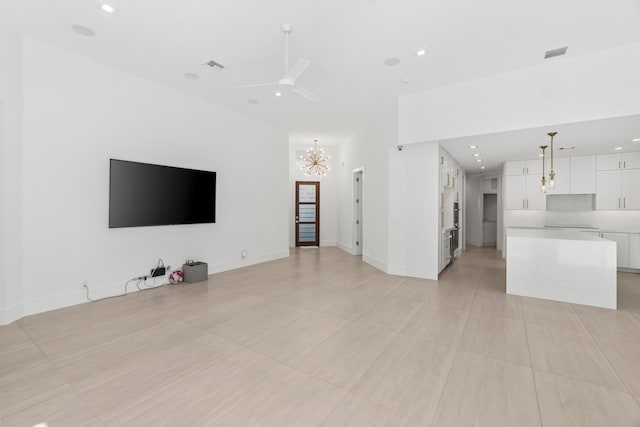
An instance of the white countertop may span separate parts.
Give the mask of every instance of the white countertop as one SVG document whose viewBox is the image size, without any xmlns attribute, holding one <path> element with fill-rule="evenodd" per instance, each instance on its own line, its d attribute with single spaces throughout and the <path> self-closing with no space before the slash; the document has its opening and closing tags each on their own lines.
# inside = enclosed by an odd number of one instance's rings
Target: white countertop
<svg viewBox="0 0 640 427">
<path fill-rule="evenodd" d="M 516 226 L 507 228 L 527 229 L 550 230 L 560 230 L 584 232 L 602 232 L 621 233 L 625 233 L 640 234 L 640 228 L 623 229 L 610 227 L 605 227 L 601 228 L 589 226 L 524 226 Z"/>
<path fill-rule="evenodd" d="M 542 228 L 531 228 L 511 227 L 507 229 L 507 237 L 518 237 L 544 239 L 555 239 L 583 241 L 601 241 L 606 240 L 597 236 L 574 229 Z"/>
</svg>

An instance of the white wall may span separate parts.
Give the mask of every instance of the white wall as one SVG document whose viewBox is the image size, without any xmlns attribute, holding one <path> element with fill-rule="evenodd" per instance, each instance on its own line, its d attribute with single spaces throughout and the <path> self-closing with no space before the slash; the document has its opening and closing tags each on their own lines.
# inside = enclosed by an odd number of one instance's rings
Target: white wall
<svg viewBox="0 0 640 427">
<path fill-rule="evenodd" d="M 316 181 L 320 182 L 320 246 L 334 246 L 337 244 L 338 230 L 338 188 L 339 178 L 337 170 L 339 146 L 328 146 L 318 145 L 318 149 L 324 148 L 326 155 L 332 157 L 327 163 L 331 169 L 326 176 L 320 177 L 314 175 L 310 176 L 305 176 L 304 170 L 300 170 L 300 166 L 304 164 L 295 154 L 300 151 L 305 151 L 313 146 L 313 141 L 307 145 L 289 143 L 289 174 L 290 178 L 289 193 L 289 247 L 295 247 L 295 181 Z"/>
<path fill-rule="evenodd" d="M 85 301 L 82 281 L 87 281 L 95 296 L 118 292 L 128 278 L 147 273 L 159 258 L 177 268 L 186 258 L 208 262 L 210 273 L 288 255 L 288 139 L 285 133 L 258 121 L 36 41 L 26 38 L 23 52 L 23 129 L 22 162 L 23 226 L 24 266 L 22 270 L 24 315 Z M 209 224 L 121 229 L 108 229 L 108 192 L 109 158 L 114 158 L 217 171 L 217 224 Z M 239 253 L 247 248 L 249 258 L 242 260 Z M 167 203 L 171 203 L 171 194 L 167 194 Z"/>
<path fill-rule="evenodd" d="M 390 166 L 389 191 L 392 196 L 389 205 L 389 227 L 390 231 L 389 252 L 389 273 L 437 280 L 440 238 L 439 219 L 439 145 L 435 142 L 406 145 L 401 152 L 395 151 L 390 152 Z"/>
<path fill-rule="evenodd" d="M 387 271 L 389 224 L 388 220 L 389 200 L 389 150 L 397 144 L 397 123 L 395 110 L 382 112 L 364 126 L 362 131 L 341 143 L 340 148 L 339 163 L 336 167 L 339 181 L 338 246 L 350 253 L 354 253 L 353 244 L 353 220 L 354 216 L 352 200 L 353 190 L 353 170 L 363 168 L 363 260 L 381 270 Z"/>
<path fill-rule="evenodd" d="M 486 78 L 403 96 L 399 98 L 399 140 L 402 144 L 505 131 L 629 115 L 640 113 L 640 86 L 637 79 L 640 74 L 640 42 L 591 54 L 574 57 L 569 56 L 547 61 L 538 66 L 501 74 Z"/>
<path fill-rule="evenodd" d="M 23 278 L 22 211 L 22 131 L 21 127 L 22 117 L 22 47 L 20 34 L 0 30 L 0 324 L 8 323 L 23 313 Z"/>
</svg>

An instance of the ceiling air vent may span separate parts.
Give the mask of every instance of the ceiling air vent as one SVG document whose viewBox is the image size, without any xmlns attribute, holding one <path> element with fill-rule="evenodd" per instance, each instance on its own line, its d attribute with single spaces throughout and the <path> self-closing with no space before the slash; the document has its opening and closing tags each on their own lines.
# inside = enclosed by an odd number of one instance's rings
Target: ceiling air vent
<svg viewBox="0 0 640 427">
<path fill-rule="evenodd" d="M 565 55 L 568 48 L 569 47 L 564 47 L 546 51 L 543 59 L 547 59 L 559 56 L 561 56 Z"/>
<path fill-rule="evenodd" d="M 223 70 L 225 67 L 221 64 L 213 60 L 210 60 L 203 64 L 204 66 L 212 69 L 218 71 Z"/>
</svg>

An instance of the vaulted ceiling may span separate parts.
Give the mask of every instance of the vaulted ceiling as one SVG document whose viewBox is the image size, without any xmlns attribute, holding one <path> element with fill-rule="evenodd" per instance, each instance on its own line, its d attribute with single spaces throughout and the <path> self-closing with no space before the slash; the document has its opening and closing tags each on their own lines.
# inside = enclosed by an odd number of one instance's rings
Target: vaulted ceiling
<svg viewBox="0 0 640 427">
<path fill-rule="evenodd" d="M 118 10 L 114 15 L 103 12 L 97 0 L 13 0 L 0 3 L 0 24 L 15 27 L 24 33 L 98 61 L 170 87 L 243 112 L 286 129 L 299 138 L 334 140 L 345 138 L 381 111 L 393 114 L 399 95 L 541 64 L 546 50 L 568 46 L 567 55 L 552 61 L 569 60 L 575 56 L 640 41 L 640 0 L 542 0 L 523 2 L 504 0 L 473 1 L 469 0 L 333 0 L 311 1 L 289 0 L 167 0 L 104 0 Z M 284 73 L 284 36 L 280 28 L 282 23 L 291 23 L 294 29 L 290 38 L 290 63 L 301 57 L 312 62 L 298 82 L 316 93 L 320 99 L 314 104 L 292 94 L 277 98 L 272 88 L 235 89 L 239 85 L 279 80 Z M 74 24 L 88 27 L 96 33 L 92 38 L 80 35 L 70 29 Z M 220 71 L 211 70 L 201 64 L 213 59 L 226 67 Z M 384 64 L 389 58 L 397 58 L 400 62 L 393 67 Z M 416 56 L 416 50 L 426 48 L 425 56 Z M 197 74 L 199 79 L 186 78 L 185 73 Z"/>
</svg>

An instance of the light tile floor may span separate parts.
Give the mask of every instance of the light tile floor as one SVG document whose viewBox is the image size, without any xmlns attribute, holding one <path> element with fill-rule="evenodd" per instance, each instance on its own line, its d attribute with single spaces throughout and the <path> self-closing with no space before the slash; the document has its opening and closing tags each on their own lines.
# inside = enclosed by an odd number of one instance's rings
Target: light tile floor
<svg viewBox="0 0 640 427">
<path fill-rule="evenodd" d="M 618 311 L 505 295 L 505 264 L 495 249 L 471 247 L 435 281 L 388 276 L 336 248 L 293 250 L 289 258 L 210 276 L 208 282 L 170 286 L 30 316 L 0 328 L 0 424 L 4 426 L 125 426 L 167 425 L 266 426 L 640 426 L 640 274 L 618 273 Z"/>
</svg>

